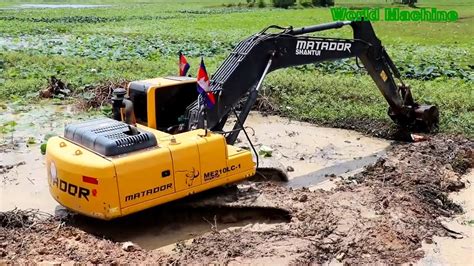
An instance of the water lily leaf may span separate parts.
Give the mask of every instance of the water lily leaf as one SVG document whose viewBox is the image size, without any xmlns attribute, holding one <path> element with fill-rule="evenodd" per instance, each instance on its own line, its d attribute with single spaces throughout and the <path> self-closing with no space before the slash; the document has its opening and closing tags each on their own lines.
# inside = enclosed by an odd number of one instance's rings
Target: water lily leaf
<svg viewBox="0 0 474 266">
<path fill-rule="evenodd" d="M 46 143 L 42 143 L 40 147 L 41 154 L 43 155 L 47 154 L 46 153 L 47 144 Z"/>
</svg>

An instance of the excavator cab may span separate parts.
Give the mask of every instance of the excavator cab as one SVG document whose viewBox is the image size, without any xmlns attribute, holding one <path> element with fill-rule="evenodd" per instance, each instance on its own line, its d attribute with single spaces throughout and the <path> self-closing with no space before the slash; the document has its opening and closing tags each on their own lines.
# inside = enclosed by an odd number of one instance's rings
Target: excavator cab
<svg viewBox="0 0 474 266">
<path fill-rule="evenodd" d="M 148 126 L 147 127 L 170 133 L 184 132 L 186 125 L 186 118 L 185 116 L 186 108 L 195 101 L 198 96 L 196 88 L 196 79 L 189 77 L 169 76 L 167 77 L 143 80 L 130 82 L 128 86 L 128 94 L 130 99 L 133 103 L 133 107 L 134 113 L 137 123 Z"/>
</svg>

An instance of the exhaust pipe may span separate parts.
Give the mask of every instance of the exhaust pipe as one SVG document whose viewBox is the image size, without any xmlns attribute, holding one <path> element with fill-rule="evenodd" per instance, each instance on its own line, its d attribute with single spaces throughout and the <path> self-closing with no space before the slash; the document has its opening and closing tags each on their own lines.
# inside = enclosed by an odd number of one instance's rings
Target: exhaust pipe
<svg viewBox="0 0 474 266">
<path fill-rule="evenodd" d="M 112 105 L 113 119 L 119 121 L 123 121 L 128 124 L 130 129 L 131 135 L 135 135 L 138 134 L 138 130 L 136 128 L 136 120 L 134 112 L 133 102 L 125 97 L 127 91 L 123 88 L 115 88 L 112 93 Z M 123 113 L 122 111 L 123 108 Z"/>
</svg>

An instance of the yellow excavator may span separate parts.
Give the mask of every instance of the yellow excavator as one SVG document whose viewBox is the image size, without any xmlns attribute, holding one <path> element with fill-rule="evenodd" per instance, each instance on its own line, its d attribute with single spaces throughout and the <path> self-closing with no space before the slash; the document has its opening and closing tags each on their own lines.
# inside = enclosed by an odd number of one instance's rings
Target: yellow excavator
<svg viewBox="0 0 474 266">
<path fill-rule="evenodd" d="M 240 181 L 255 175 L 258 165 L 258 154 L 253 158 L 251 151 L 233 146 L 240 132 L 245 130 L 244 123 L 257 98 L 259 90 L 266 75 L 270 72 L 282 68 L 344 58 L 355 57 L 360 60 L 389 104 L 388 115 L 401 127 L 421 127 L 427 130 L 437 127 L 439 116 L 436 106 L 420 105 L 413 100 L 409 87 L 402 82 L 400 74 L 377 37 L 370 22 L 339 21 L 296 29 L 270 26 L 240 42 L 211 77 L 210 90 L 215 96 L 215 107 L 209 108 L 199 100 L 195 78 L 171 76 L 130 82 L 126 88 L 115 88 L 112 99 L 113 118 L 104 118 L 67 125 L 64 135 L 50 138 L 47 144 L 46 161 L 50 191 L 53 198 L 67 208 L 81 214 L 107 220 L 127 215 L 219 186 Z M 321 38 L 308 35 L 310 33 L 339 28 L 350 25 L 354 33 L 354 39 Z M 231 130 L 223 131 L 230 115 L 235 115 L 235 123 Z M 395 83 L 396 77 L 402 85 Z"/>
</svg>

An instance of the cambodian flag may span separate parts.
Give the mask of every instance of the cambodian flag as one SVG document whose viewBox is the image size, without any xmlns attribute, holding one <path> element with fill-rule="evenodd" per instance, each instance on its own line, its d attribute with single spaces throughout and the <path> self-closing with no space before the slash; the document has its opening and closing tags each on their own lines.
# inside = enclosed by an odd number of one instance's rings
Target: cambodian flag
<svg viewBox="0 0 474 266">
<path fill-rule="evenodd" d="M 179 76 L 186 76 L 187 73 L 190 67 L 190 66 L 187 61 L 186 57 L 180 52 L 179 53 Z"/>
<path fill-rule="evenodd" d="M 212 108 L 215 104 L 215 99 L 214 95 L 210 90 L 210 83 L 209 79 L 204 63 L 203 59 L 201 57 L 201 61 L 197 76 L 197 90 L 200 95 L 205 99 L 205 102 L 208 108 Z"/>
</svg>

